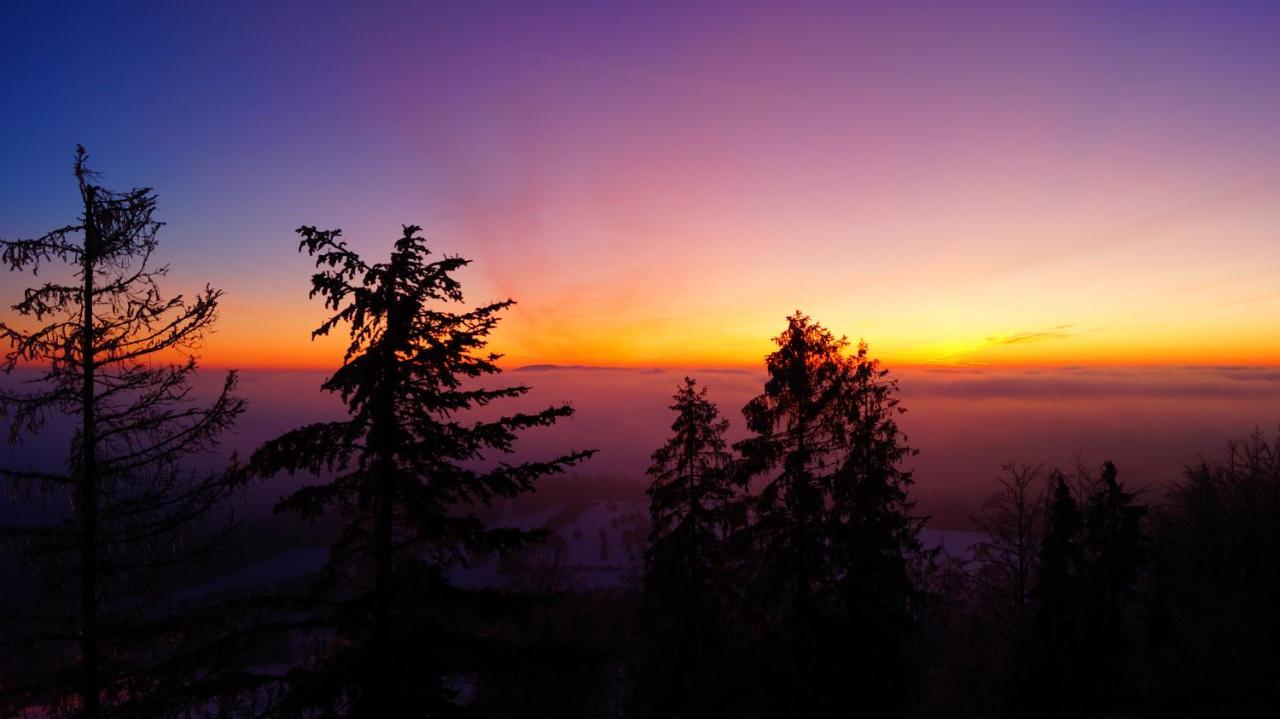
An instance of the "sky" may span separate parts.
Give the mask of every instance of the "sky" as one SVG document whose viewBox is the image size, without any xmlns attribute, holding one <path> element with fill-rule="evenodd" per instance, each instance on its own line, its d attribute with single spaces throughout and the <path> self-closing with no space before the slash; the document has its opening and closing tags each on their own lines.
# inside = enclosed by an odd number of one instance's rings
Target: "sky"
<svg viewBox="0 0 1280 719">
<path fill-rule="evenodd" d="M 340 356 L 340 342 L 309 340 L 324 311 L 307 297 L 310 263 L 295 251 L 297 226 L 341 227 L 351 245 L 371 258 L 385 256 L 403 224 L 420 224 L 436 249 L 474 260 L 461 276 L 470 301 L 518 300 L 493 340 L 509 364 L 755 368 L 797 307 L 840 334 L 863 339 L 890 365 L 947 367 L 1280 366 L 1280 4 L 1259 2 L 883 3 L 440 2 L 436 3 L 10 3 L 0 8 L 0 237 L 28 237 L 72 221 L 77 211 L 70 157 L 82 142 L 109 186 L 153 185 L 160 195 L 162 259 L 173 265 L 165 289 L 191 292 L 208 282 L 226 291 L 220 322 L 203 355 L 208 366 L 258 368 L 331 368 Z M 0 295 L 16 300 L 29 278 L 4 274 Z"/>
</svg>

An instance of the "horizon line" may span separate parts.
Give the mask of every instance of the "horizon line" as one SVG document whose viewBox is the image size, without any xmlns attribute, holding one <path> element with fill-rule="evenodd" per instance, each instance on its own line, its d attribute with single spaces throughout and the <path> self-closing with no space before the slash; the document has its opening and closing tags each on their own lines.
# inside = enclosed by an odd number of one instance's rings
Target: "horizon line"
<svg viewBox="0 0 1280 719">
<path fill-rule="evenodd" d="M 1075 361 L 1059 363 L 991 363 L 895 362 L 880 360 L 882 367 L 891 371 L 1011 371 L 1044 370 L 1117 369 L 1135 370 L 1150 369 L 1223 370 L 1261 370 L 1280 369 L 1280 362 L 1211 362 L 1207 363 L 1111 361 Z M 759 362 L 747 363 L 577 363 L 535 362 L 509 366 L 498 365 L 501 372 L 613 371 L 644 372 L 669 372 L 674 371 L 753 372 L 765 370 L 762 357 Z M 198 361 L 199 369 L 208 370 L 324 372 L 336 369 L 341 364 L 269 364 L 257 363 L 235 364 L 220 361 L 208 363 Z"/>
</svg>

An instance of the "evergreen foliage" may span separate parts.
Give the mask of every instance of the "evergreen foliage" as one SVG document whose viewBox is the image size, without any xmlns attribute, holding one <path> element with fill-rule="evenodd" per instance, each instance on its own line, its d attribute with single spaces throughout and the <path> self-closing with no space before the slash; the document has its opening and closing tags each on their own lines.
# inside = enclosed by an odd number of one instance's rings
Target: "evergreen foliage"
<svg viewBox="0 0 1280 719">
<path fill-rule="evenodd" d="M 645 561 L 643 596 L 640 620 L 641 644 L 636 693 L 639 716 L 714 716 L 725 708 L 725 658 L 731 638 L 729 599 L 727 537 L 742 524 L 741 504 L 736 501 L 732 458 L 724 437 L 730 424 L 693 379 L 686 377 L 670 407 L 676 415 L 669 440 L 653 453 L 649 487 L 651 530 Z"/>
<path fill-rule="evenodd" d="M 488 336 L 511 299 L 452 312 L 464 297 L 455 273 L 469 263 L 458 256 L 433 257 L 417 226 L 405 226 L 387 261 L 369 264 L 340 241 L 340 231 L 300 227 L 300 250 L 314 257 L 318 270 L 312 278 L 312 296 L 320 296 L 332 314 L 312 334 L 319 337 L 345 325 L 349 341 L 342 364 L 321 387 L 342 397 L 349 418 L 303 426 L 262 445 L 250 465 L 260 474 L 311 472 L 326 478 L 281 500 L 276 509 L 312 519 L 333 510 L 348 521 L 316 590 L 332 606 L 323 623 L 331 632 L 305 664 L 292 674 L 287 713 L 323 712 L 356 716 L 438 715 L 456 710 L 459 688 L 487 648 L 477 638 L 476 613 L 489 604 L 484 593 L 468 592 L 451 583 L 449 571 L 474 559 L 513 550 L 538 537 L 536 532 L 487 526 L 475 513 L 479 507 L 532 490 L 538 477 L 562 472 L 591 454 L 577 451 L 544 461 L 483 465 L 491 453 L 510 453 L 520 431 L 550 425 L 573 414 L 568 405 L 485 420 L 475 411 L 499 400 L 520 398 L 528 387 L 484 388 L 478 381 L 499 372 L 497 354 L 485 351 Z"/>
<path fill-rule="evenodd" d="M 852 356 L 845 353 L 849 344 L 799 312 L 788 318 L 788 327 L 775 341 L 779 348 L 765 359 L 768 376 L 763 392 L 742 410 L 752 436 L 737 444 L 746 474 L 761 480 L 747 533 L 757 566 L 752 589 L 757 598 L 759 648 L 775 684 L 760 699 L 759 706 L 806 716 L 820 716 L 839 710 L 853 693 L 871 716 L 893 716 L 906 710 L 914 584 L 909 564 L 921 554 L 918 533 L 923 520 L 912 515 L 908 492 L 912 479 L 900 463 L 913 453 L 897 426 L 897 386 L 861 344 Z M 861 649 L 849 650 L 855 640 Z"/>
</svg>

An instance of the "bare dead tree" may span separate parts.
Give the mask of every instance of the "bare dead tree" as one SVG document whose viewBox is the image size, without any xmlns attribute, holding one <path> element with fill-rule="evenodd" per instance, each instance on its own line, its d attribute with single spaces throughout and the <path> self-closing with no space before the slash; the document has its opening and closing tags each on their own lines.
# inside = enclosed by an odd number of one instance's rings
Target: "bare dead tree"
<svg viewBox="0 0 1280 719">
<path fill-rule="evenodd" d="M 972 519 L 986 536 L 986 540 L 975 547 L 975 559 L 979 565 L 976 578 L 986 610 L 985 615 L 993 625 L 993 629 L 1007 639 L 1012 638 L 1030 618 L 1033 579 L 1035 575 L 1045 506 L 1043 465 L 1034 466 L 1010 462 L 1001 466 L 1000 489 L 985 500 L 981 512 Z"/>
<path fill-rule="evenodd" d="M 149 187 L 115 192 L 99 185 L 80 146 L 73 165 L 83 211 L 77 222 L 34 239 L 0 241 L 1 258 L 11 271 L 64 271 L 64 277 L 27 289 L 0 330 L 9 347 L 1 365 L 12 381 L 0 390 L 0 421 L 7 421 L 11 444 L 42 430 L 51 416 L 64 414 L 74 422 L 67 461 L 61 470 L 13 466 L 0 468 L 0 479 L 19 500 L 37 493 L 68 498 L 65 511 L 50 520 L 0 528 L 0 535 L 41 578 L 39 606 L 20 615 L 3 652 L 14 666 L 3 666 L 2 708 L 11 712 L 34 706 L 57 716 L 170 715 L 191 702 L 200 705 L 200 685 L 234 654 L 232 646 L 211 640 L 215 617 L 205 609 L 179 612 L 167 588 L 174 572 L 211 549 L 234 521 L 219 508 L 241 485 L 245 474 L 229 470 L 199 471 L 183 461 L 215 449 L 219 437 L 245 408 L 236 393 L 237 374 L 229 371 L 211 402 L 198 402 L 191 384 L 203 338 L 215 320 L 221 292 L 208 286 L 192 297 L 162 295 L 158 283 L 168 269 L 153 263 L 161 223 L 155 220 L 156 196 Z"/>
</svg>

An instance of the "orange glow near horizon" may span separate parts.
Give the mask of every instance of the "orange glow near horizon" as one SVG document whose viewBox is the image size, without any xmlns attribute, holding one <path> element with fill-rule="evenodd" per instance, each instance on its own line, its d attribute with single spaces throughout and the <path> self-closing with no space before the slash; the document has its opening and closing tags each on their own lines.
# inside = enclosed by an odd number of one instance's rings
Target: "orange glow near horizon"
<svg viewBox="0 0 1280 719">
<path fill-rule="evenodd" d="M 890 368 L 949 367 L 1030 368 L 1072 366 L 1111 367 L 1240 366 L 1280 366 L 1280 332 L 1232 335 L 1233 327 L 1150 326 L 1125 333 L 1101 329 L 1081 330 L 1068 326 L 998 335 L 980 329 L 964 333 L 953 325 L 938 333 L 946 339 L 919 339 L 905 333 L 863 334 L 833 318 L 814 315 L 817 320 L 854 341 L 867 339 L 872 354 Z M 512 314 L 496 330 L 490 348 L 503 355 L 500 365 L 508 369 L 540 364 L 629 367 L 722 368 L 759 368 L 765 355 L 773 350 L 771 339 L 784 325 L 785 314 L 756 324 L 753 332 L 737 327 L 660 326 L 656 323 L 614 327 L 604 334 L 589 326 L 568 327 L 551 339 Z M 201 356 L 202 365 L 211 368 L 273 369 L 332 369 L 339 363 L 345 344 L 340 336 L 309 340 L 309 323 L 273 324 L 269 329 L 223 322 L 224 328 L 209 337 Z M 244 342 L 238 348 L 231 341 Z"/>
</svg>

